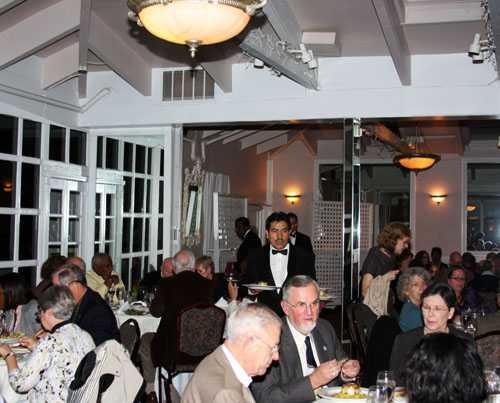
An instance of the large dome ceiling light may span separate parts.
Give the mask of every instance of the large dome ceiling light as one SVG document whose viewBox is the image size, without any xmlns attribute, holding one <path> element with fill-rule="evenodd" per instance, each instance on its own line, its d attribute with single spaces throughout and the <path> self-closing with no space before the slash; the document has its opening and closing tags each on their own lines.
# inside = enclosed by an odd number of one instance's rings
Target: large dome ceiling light
<svg viewBox="0 0 500 403">
<path fill-rule="evenodd" d="M 423 136 L 417 135 L 408 139 L 408 146 L 415 151 L 400 154 L 395 156 L 393 160 L 394 164 L 401 168 L 417 173 L 430 169 L 440 161 L 441 157 L 438 155 L 424 151 L 424 141 Z"/>
<path fill-rule="evenodd" d="M 267 0 L 128 0 L 127 5 L 130 10 L 128 14 L 129 18 L 145 28 L 153 35 L 167 41 L 188 46 L 191 56 L 194 57 L 199 46 L 223 42 L 239 34 L 247 25 L 251 17 L 266 4 Z"/>
</svg>

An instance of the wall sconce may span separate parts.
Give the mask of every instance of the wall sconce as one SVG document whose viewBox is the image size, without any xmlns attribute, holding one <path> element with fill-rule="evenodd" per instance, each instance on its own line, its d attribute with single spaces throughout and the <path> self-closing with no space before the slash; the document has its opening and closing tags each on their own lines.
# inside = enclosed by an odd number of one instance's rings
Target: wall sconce
<svg viewBox="0 0 500 403">
<path fill-rule="evenodd" d="M 283 195 L 291 205 L 298 203 L 302 195 L 298 194 L 285 194 Z"/>
<path fill-rule="evenodd" d="M 438 206 L 446 199 L 447 195 L 445 194 L 443 195 L 429 195 L 434 203 Z"/>
</svg>

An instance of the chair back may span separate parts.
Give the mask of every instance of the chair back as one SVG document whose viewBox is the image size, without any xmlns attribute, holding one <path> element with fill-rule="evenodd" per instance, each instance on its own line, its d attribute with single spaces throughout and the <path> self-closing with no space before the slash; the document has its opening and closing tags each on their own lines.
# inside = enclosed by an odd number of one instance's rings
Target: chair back
<svg viewBox="0 0 500 403">
<path fill-rule="evenodd" d="M 361 362 L 365 362 L 369 335 L 375 321 L 376 321 L 376 317 L 369 307 L 361 303 L 357 303 L 353 304 L 346 305 L 346 312 L 348 324 L 348 329 L 356 351 L 358 360 Z"/>
<path fill-rule="evenodd" d="M 131 318 L 122 323 L 119 330 L 120 332 L 121 343 L 129 353 L 131 359 L 134 363 L 137 357 L 137 353 L 141 336 L 139 325 L 136 319 Z"/>
<path fill-rule="evenodd" d="M 197 304 L 186 308 L 181 311 L 177 318 L 176 350 L 173 365 L 176 372 L 184 372 L 193 371 L 198 363 L 205 357 L 217 348 L 221 344 L 223 335 L 226 317 L 225 311 L 213 305 L 201 304 Z"/>
<path fill-rule="evenodd" d="M 500 361 L 500 330 L 495 330 L 476 337 L 475 339 L 478 352 L 482 359 L 485 369 L 494 369 L 499 365 Z"/>
</svg>

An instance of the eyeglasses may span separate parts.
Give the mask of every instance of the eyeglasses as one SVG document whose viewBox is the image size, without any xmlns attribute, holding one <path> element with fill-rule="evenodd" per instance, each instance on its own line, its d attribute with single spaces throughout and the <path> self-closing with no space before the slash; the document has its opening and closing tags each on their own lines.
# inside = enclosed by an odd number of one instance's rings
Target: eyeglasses
<svg viewBox="0 0 500 403">
<path fill-rule="evenodd" d="M 277 344 L 273 346 L 270 345 L 260 337 L 258 336 L 253 336 L 254 338 L 258 340 L 262 343 L 267 347 L 268 347 L 272 354 L 276 354 L 279 353 L 280 344 Z"/>
<path fill-rule="evenodd" d="M 464 281 L 465 283 L 466 279 L 463 277 L 451 277 L 450 279 L 457 281 Z"/>
<path fill-rule="evenodd" d="M 291 307 L 298 310 L 299 311 L 306 311 L 307 309 L 308 308 L 312 310 L 318 309 L 320 304 L 320 300 L 318 299 L 317 299 L 312 302 L 313 303 L 308 304 L 302 301 L 295 304 L 291 304 L 290 302 L 286 301 L 284 302 L 287 304 Z"/>
<path fill-rule="evenodd" d="M 429 313 L 430 312 L 441 313 L 450 311 L 448 307 L 438 307 L 440 306 L 431 307 L 427 305 L 422 305 L 422 311 Z"/>
</svg>

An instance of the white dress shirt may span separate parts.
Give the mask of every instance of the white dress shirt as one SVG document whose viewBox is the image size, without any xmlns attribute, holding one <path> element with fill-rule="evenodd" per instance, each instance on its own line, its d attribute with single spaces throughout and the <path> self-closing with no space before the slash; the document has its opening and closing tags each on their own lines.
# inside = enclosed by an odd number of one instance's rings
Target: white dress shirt
<svg viewBox="0 0 500 403">
<path fill-rule="evenodd" d="M 274 248 L 271 246 L 269 251 L 270 257 L 270 266 L 274 281 L 276 286 L 281 287 L 285 281 L 287 277 L 288 273 L 287 268 L 288 264 L 288 260 L 290 252 L 289 244 L 283 249 L 287 250 L 287 256 L 280 253 L 273 254 L 272 252 Z"/>
<path fill-rule="evenodd" d="M 243 385 L 248 388 L 248 387 L 252 381 L 252 379 L 245 371 L 230 351 L 226 346 L 222 345 L 222 350 L 227 358 L 232 369 L 236 377 L 240 382 Z"/>
<path fill-rule="evenodd" d="M 296 242 L 296 233 L 292 234 L 289 235 L 289 240 L 291 244 L 295 246 Z"/>
<path fill-rule="evenodd" d="M 307 365 L 305 340 L 306 336 L 309 336 L 314 357 L 317 365 L 319 366 L 320 362 L 318 358 L 317 351 L 314 341 L 314 339 L 311 334 L 304 335 L 294 328 L 292 324 L 287 317 L 287 322 L 296 345 L 298 350 L 301 364 L 302 370 L 304 376 L 309 376 L 313 372 L 315 368 L 311 368 Z"/>
</svg>

